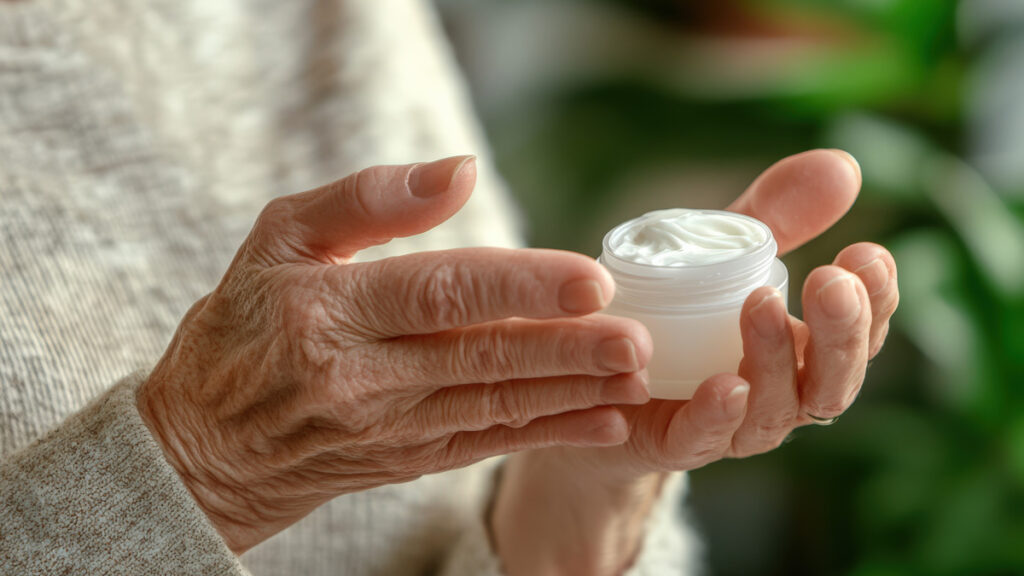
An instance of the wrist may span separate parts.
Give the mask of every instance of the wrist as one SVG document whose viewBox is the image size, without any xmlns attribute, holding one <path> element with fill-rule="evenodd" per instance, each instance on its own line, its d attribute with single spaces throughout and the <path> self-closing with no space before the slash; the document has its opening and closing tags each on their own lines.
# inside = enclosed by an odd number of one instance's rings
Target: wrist
<svg viewBox="0 0 1024 576">
<path fill-rule="evenodd" d="M 166 382 L 161 382 L 162 361 L 136 392 L 136 407 L 143 422 L 160 448 L 168 465 L 176 472 L 180 480 L 192 496 L 197 505 L 233 552 L 240 554 L 253 546 L 252 535 L 253 529 L 236 521 L 238 514 L 228 514 L 228 510 L 244 508 L 232 500 L 233 491 L 206 472 L 197 463 L 195 448 L 200 444 L 199 439 L 181 422 L 188 420 L 170 409 L 170 404 L 162 392 Z"/>
<path fill-rule="evenodd" d="M 491 521 L 496 549 L 509 574 L 554 575 L 585 574 L 589 576 L 613 576 L 621 574 L 632 564 L 641 547 L 648 517 L 660 493 L 666 474 L 658 473 L 602 476 L 568 458 L 560 449 L 515 454 L 506 461 L 503 477 L 496 495 Z"/>
</svg>

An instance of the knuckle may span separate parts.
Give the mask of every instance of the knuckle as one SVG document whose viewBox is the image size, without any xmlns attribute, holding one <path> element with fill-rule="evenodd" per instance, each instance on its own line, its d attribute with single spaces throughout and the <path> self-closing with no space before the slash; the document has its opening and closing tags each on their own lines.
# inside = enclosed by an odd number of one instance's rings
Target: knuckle
<svg viewBox="0 0 1024 576">
<path fill-rule="evenodd" d="M 485 457 L 482 440 L 467 435 L 463 432 L 453 434 L 448 438 L 440 440 L 435 452 L 437 464 L 440 469 L 451 469 L 463 467 L 478 461 Z"/>
<path fill-rule="evenodd" d="M 490 399 L 486 390 L 480 390 L 480 385 L 471 385 L 469 390 L 459 386 L 442 389 L 432 395 L 429 408 L 418 415 L 416 419 L 421 438 L 426 434 L 436 437 L 443 437 L 446 431 L 452 432 L 473 431 L 488 427 L 490 415 L 493 411 Z"/>
<path fill-rule="evenodd" d="M 371 221 L 374 217 L 374 210 L 367 200 L 370 193 L 379 189 L 380 183 L 375 170 L 371 169 L 363 169 L 348 176 L 340 181 L 340 193 L 332 195 L 344 205 L 337 207 L 340 213 L 346 213 L 358 220 Z"/>
<path fill-rule="evenodd" d="M 264 207 L 261 211 L 257 219 L 257 227 L 272 227 L 279 224 L 281 221 L 286 219 L 292 213 L 292 200 L 286 196 L 282 196 L 271 199 Z"/>
<path fill-rule="evenodd" d="M 419 311 L 430 322 L 437 325 L 454 326 L 464 325 L 470 320 L 472 310 L 466 298 L 468 285 L 472 285 L 472 277 L 466 269 L 457 263 L 449 262 L 438 266 L 426 272 L 418 284 L 413 300 L 418 306 Z"/>
<path fill-rule="evenodd" d="M 249 257 L 261 264 L 268 265 L 278 260 L 281 256 L 281 252 L 304 253 L 301 240 L 299 236 L 302 232 L 296 225 L 294 217 L 295 209 L 295 199 L 286 196 L 276 198 L 267 203 L 259 215 L 250 233 L 246 246 Z"/>
<path fill-rule="evenodd" d="M 546 336 L 547 346 L 549 352 L 545 353 L 545 357 L 551 354 L 549 362 L 556 362 L 561 365 L 561 368 L 573 371 L 592 371 L 597 361 L 592 338 L 587 333 L 567 327 L 558 327 L 550 330 Z"/>
<path fill-rule="evenodd" d="M 325 336 L 321 338 L 318 335 L 329 314 L 322 299 L 310 289 L 299 286 L 286 289 L 278 296 L 277 309 L 277 320 L 278 328 L 286 341 L 300 345 L 304 348 L 311 343 L 319 344 L 330 339 Z"/>
<path fill-rule="evenodd" d="M 286 222 L 290 218 L 292 210 L 290 200 L 286 197 L 279 197 L 273 199 L 266 204 L 260 213 L 253 228 L 253 237 L 256 242 L 260 242 L 277 236 L 286 226 Z"/>
<path fill-rule="evenodd" d="M 347 265 L 331 274 L 327 283 L 328 292 L 335 296 L 327 310 L 332 325 L 337 332 L 360 341 L 373 341 L 382 332 L 394 331 L 396 327 L 393 325 L 397 307 L 401 305 L 401 299 L 395 296 L 394 286 L 401 284 L 390 281 L 399 277 L 390 269 L 391 262 L 386 259 L 379 262 Z"/>
<path fill-rule="evenodd" d="M 451 357 L 451 371 L 464 377 L 483 382 L 498 382 L 509 379 L 519 372 L 518 368 L 521 364 L 520 355 L 504 333 L 499 328 L 492 328 L 469 337 L 458 338 Z"/>
<path fill-rule="evenodd" d="M 312 290 L 302 286 L 294 286 L 283 290 L 278 298 L 281 324 L 287 329 L 294 330 L 304 330 L 318 322 L 322 316 L 324 311 L 323 306 L 318 297 Z"/>
<path fill-rule="evenodd" d="M 549 401 L 547 393 L 544 396 L 545 405 L 555 405 L 556 401 L 558 407 L 570 409 L 580 409 L 595 406 L 602 404 L 602 392 L 610 378 L 600 380 L 600 384 L 595 384 L 595 382 L 587 377 L 577 382 L 572 383 L 563 393 L 559 395 L 562 398 L 552 397 Z"/>
<path fill-rule="evenodd" d="M 504 383 L 484 387 L 484 395 L 483 404 L 490 420 L 496 424 L 507 425 L 519 423 L 523 418 L 522 401 L 515 393 L 512 387 Z"/>
<path fill-rule="evenodd" d="M 792 418 L 788 417 L 775 417 L 761 420 L 754 422 L 752 428 L 753 436 L 762 444 L 770 445 L 773 448 L 778 447 L 792 430 Z"/>
</svg>

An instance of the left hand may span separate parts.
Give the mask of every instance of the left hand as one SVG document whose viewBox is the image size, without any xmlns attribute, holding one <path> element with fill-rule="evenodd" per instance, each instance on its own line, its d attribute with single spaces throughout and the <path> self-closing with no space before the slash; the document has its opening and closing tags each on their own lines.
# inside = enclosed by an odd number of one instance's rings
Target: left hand
<svg viewBox="0 0 1024 576">
<path fill-rule="evenodd" d="M 694 469 L 726 457 L 744 457 L 776 449 L 796 427 L 838 417 L 850 406 L 860 391 L 869 359 L 880 351 L 898 300 L 895 262 L 889 252 L 875 243 L 857 243 L 842 250 L 832 264 L 816 268 L 806 279 L 802 293 L 805 321 L 788 315 L 779 293 L 769 286 L 754 291 L 747 299 L 740 314 L 744 356 L 737 374 L 719 374 L 702 383 L 690 401 L 653 400 L 643 406 L 621 407 L 632 428 L 626 444 L 607 448 L 556 448 L 512 455 L 506 465 L 506 477 L 496 508 L 495 526 L 499 549 L 516 538 L 503 533 L 502 525 L 523 524 L 530 513 L 507 505 L 554 489 L 579 500 L 617 502 L 649 507 L 663 472 Z M 766 170 L 728 209 L 755 217 L 770 226 L 783 255 L 826 231 L 850 209 L 859 191 L 861 176 L 856 161 L 842 150 L 814 150 L 783 159 Z M 646 515 L 645 510 L 630 515 L 634 524 Z M 638 356 L 649 359 L 650 349 L 638 351 Z M 589 511 L 599 516 L 613 514 Z"/>
</svg>

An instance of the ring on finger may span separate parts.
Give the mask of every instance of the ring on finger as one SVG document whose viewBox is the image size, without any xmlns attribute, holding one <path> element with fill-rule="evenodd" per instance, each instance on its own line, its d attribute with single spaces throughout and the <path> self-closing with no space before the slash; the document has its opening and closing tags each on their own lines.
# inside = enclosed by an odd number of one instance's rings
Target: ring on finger
<svg viewBox="0 0 1024 576">
<path fill-rule="evenodd" d="M 829 426 L 837 422 L 840 416 L 829 418 L 824 418 L 813 415 L 809 413 L 806 413 L 807 417 L 811 419 L 813 424 L 820 426 Z"/>
</svg>

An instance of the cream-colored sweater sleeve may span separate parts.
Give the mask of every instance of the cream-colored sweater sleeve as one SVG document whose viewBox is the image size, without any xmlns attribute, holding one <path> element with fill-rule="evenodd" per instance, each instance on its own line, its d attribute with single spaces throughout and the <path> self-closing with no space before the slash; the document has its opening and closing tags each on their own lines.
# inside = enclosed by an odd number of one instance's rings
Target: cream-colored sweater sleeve
<svg viewBox="0 0 1024 576">
<path fill-rule="evenodd" d="M 685 494 L 686 476 L 682 472 L 670 476 L 663 489 L 662 496 L 656 504 L 648 521 L 645 538 L 636 561 L 624 576 L 680 576 L 698 573 L 699 541 L 684 521 L 682 514 L 682 502 Z M 477 522 L 467 526 L 462 536 L 452 551 L 442 571 L 440 576 L 504 576 L 501 564 L 490 543 L 485 520 L 481 515 Z"/>
<path fill-rule="evenodd" d="M 0 574 L 26 576 L 64 574 L 140 575 L 144 574 L 241 575 L 246 573 L 189 494 L 142 421 L 134 405 L 135 388 L 141 379 L 137 374 L 119 383 L 50 433 L 0 462 Z"/>
</svg>

